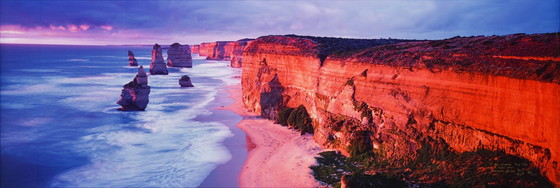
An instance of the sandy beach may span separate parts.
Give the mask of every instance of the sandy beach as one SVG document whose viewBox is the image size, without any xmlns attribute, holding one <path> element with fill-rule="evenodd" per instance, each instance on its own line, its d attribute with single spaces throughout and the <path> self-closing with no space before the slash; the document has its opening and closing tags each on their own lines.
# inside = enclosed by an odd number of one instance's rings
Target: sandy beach
<svg viewBox="0 0 560 188">
<path fill-rule="evenodd" d="M 242 116 L 244 118 L 236 125 L 246 133 L 247 137 L 247 149 L 249 150 L 247 159 L 242 168 L 239 178 L 239 185 L 242 187 L 316 187 L 320 185 L 311 174 L 309 166 L 315 163 L 314 157 L 321 151 L 320 146 L 314 142 L 311 135 L 301 135 L 297 132 L 273 123 L 272 121 L 259 117 L 255 113 L 249 112 L 243 107 L 241 92 L 241 84 L 231 86 L 228 92 L 234 101 L 232 105 L 218 109 L 230 110 Z"/>
</svg>

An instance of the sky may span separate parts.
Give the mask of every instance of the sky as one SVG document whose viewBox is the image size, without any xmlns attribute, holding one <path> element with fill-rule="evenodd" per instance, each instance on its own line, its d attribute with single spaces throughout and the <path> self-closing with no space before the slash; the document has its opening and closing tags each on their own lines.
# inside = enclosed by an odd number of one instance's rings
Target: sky
<svg viewBox="0 0 560 188">
<path fill-rule="evenodd" d="M 202 42 L 234 40 L 270 35 L 282 35 L 287 34 L 355 38 L 443 39 L 458 36 L 487 35 L 502 35 L 518 33 L 541 33 L 560 32 L 560 0 L 374 0 L 318 0 L 314 1 L 298 0 L 294 1 L 284 0 L 214 0 L 198 1 L 164 0 L 160 1 L 140 0 L 0 0 L 0 43 L 63 44 L 104 45 L 135 44 L 169 44 L 176 42 L 183 44 L 197 44 Z"/>
</svg>

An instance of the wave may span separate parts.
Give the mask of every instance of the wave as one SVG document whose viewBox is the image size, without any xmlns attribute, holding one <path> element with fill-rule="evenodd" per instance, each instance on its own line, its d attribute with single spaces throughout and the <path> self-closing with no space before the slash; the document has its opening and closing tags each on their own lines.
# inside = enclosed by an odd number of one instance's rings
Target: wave
<svg viewBox="0 0 560 188">
<path fill-rule="evenodd" d="M 2 110 L 10 112 L 8 119 L 2 119 L 2 146 L 15 147 L 6 153 L 33 158 L 36 153 L 51 157 L 44 157 L 42 165 L 48 167 L 63 164 L 72 169 L 59 174 L 54 174 L 47 186 L 56 187 L 196 187 L 219 165 L 231 160 L 231 155 L 222 142 L 233 135 L 231 130 L 223 123 L 197 121 L 201 116 L 216 115 L 206 107 L 217 98 L 219 89 L 239 80 L 231 79 L 238 69 L 229 69 L 226 62 L 208 63 L 204 60 L 196 60 L 194 68 L 169 68 L 170 75 L 148 75 L 149 85 L 152 87 L 148 106 L 145 111 L 131 112 L 117 111 L 120 106 L 116 104 L 120 97 L 122 86 L 132 80 L 136 74 L 135 67 L 124 66 L 129 62 L 97 61 L 99 57 L 126 59 L 126 56 L 85 56 L 89 59 L 79 59 L 84 56 L 67 56 L 66 60 L 87 62 L 68 67 L 68 63 L 56 65 L 60 60 L 44 60 L 53 64 L 43 71 L 38 68 L 16 70 L 30 72 L 27 76 L 1 77 L 8 84 L 2 86 Z M 187 73 L 193 81 L 195 88 L 181 88 L 178 83 L 179 78 Z M 26 144 L 35 148 L 43 148 L 29 151 L 17 148 L 22 144 Z M 94 69 L 82 69 L 87 66 Z M 34 72 L 40 73 L 36 78 Z M 72 158 L 73 162 L 65 161 Z"/>
<path fill-rule="evenodd" d="M 51 182 L 50 186 L 57 187 L 197 187 L 204 179 L 217 165 L 225 163 L 231 159 L 231 155 L 221 142 L 233 134 L 224 124 L 216 122 L 198 122 L 189 120 L 193 116 L 185 116 L 194 112 L 193 108 L 170 113 L 158 111 L 147 111 L 143 113 L 134 113 L 134 117 L 139 123 L 132 125 L 143 131 L 125 130 L 121 127 L 130 125 L 104 125 L 105 128 L 98 128 L 91 130 L 93 134 L 82 137 L 75 150 L 83 154 L 89 155 L 91 163 L 85 166 L 64 173 Z"/>
<path fill-rule="evenodd" d="M 87 59 L 67 59 L 64 61 L 73 62 L 87 62 L 91 60 Z"/>
</svg>

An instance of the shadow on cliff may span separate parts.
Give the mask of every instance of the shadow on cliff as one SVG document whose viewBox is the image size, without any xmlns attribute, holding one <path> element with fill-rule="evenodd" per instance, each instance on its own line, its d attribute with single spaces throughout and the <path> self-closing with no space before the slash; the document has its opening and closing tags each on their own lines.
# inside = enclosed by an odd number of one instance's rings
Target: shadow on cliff
<svg viewBox="0 0 560 188">
<path fill-rule="evenodd" d="M 283 100 L 282 93 L 286 90 L 279 81 L 277 73 L 273 78 L 262 86 L 262 91 L 260 95 L 260 99 L 261 113 L 264 117 L 271 119 L 276 119 L 278 109 L 283 105 Z"/>
<path fill-rule="evenodd" d="M 214 46 L 213 50 L 212 55 L 207 57 L 207 59 L 220 59 L 220 60 L 224 59 L 225 53 L 225 47 L 227 43 L 228 42 L 215 42 L 218 43 Z"/>
</svg>

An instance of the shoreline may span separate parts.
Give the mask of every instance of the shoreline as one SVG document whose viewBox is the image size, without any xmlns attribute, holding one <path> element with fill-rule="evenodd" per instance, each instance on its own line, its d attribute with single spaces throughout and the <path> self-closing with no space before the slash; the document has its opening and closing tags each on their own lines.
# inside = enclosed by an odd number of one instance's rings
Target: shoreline
<svg viewBox="0 0 560 188">
<path fill-rule="evenodd" d="M 266 119 L 246 110 L 242 102 L 241 83 L 235 85 L 229 86 L 226 90 L 230 97 L 234 102 L 228 106 L 216 108 L 218 110 L 227 110 L 236 113 L 243 118 L 235 125 L 246 134 L 245 147 L 248 153 L 238 178 L 240 187 L 317 187 L 321 185 L 312 175 L 309 166 L 315 164 L 315 158 L 322 149 L 313 139 L 311 134 L 302 135 L 298 132 L 276 124 L 270 120 Z"/>
<path fill-rule="evenodd" d="M 217 165 L 205 178 L 198 187 L 239 187 L 239 181 L 238 174 L 240 174 L 243 166 L 247 158 L 247 137 L 244 131 L 235 126 L 242 120 L 242 117 L 234 112 L 218 109 L 222 104 L 231 105 L 233 102 L 232 98 L 228 97 L 227 88 L 221 88 L 218 92 L 216 99 L 210 103 L 205 107 L 212 113 L 210 115 L 194 118 L 200 121 L 217 121 L 222 123 L 228 127 L 232 131 L 233 136 L 227 138 L 221 143 L 227 148 L 231 155 L 231 159 L 225 163 Z"/>
</svg>

